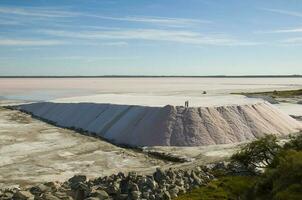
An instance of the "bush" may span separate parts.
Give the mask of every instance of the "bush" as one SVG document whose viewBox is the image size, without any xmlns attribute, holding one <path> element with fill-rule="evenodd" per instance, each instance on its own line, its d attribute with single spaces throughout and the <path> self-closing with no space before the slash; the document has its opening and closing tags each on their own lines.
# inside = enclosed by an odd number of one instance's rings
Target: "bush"
<svg viewBox="0 0 302 200">
<path fill-rule="evenodd" d="M 209 185 L 193 191 L 178 198 L 178 200 L 221 200 L 225 199 L 230 200 L 269 200 L 298 200 L 302 199 L 302 134 L 293 137 L 282 147 L 278 144 L 275 136 L 269 135 L 263 138 L 245 145 L 236 153 L 231 158 L 232 165 L 239 165 L 249 171 L 253 172 L 254 176 L 224 176 L 222 172 L 217 180 L 212 181 Z M 257 169 L 262 168 L 264 169 L 262 174 L 257 173 Z"/>
<path fill-rule="evenodd" d="M 302 151 L 288 150 L 284 151 L 278 155 L 278 162 L 276 162 L 276 168 L 271 168 L 267 169 L 258 182 L 255 186 L 254 200 L 256 198 L 260 199 L 272 199 L 281 200 L 298 199 L 302 199 Z"/>
<path fill-rule="evenodd" d="M 207 186 L 204 186 L 198 189 L 194 189 L 194 190 L 186 194 L 180 196 L 175 200 L 231 200 L 246 199 L 246 195 L 251 189 L 255 181 L 256 181 L 257 177 L 239 176 L 226 176 L 226 177 L 219 178 L 221 179 L 211 181 Z"/>
<path fill-rule="evenodd" d="M 248 171 L 255 173 L 260 169 L 269 167 L 272 163 L 273 160 L 278 153 L 281 147 L 281 146 L 277 144 L 277 139 L 275 136 L 271 135 L 267 135 L 267 136 L 258 140 L 252 142 L 245 145 L 236 153 L 231 157 L 231 161 L 234 166 L 239 165 L 242 169 L 242 167 Z"/>
<path fill-rule="evenodd" d="M 295 136 L 290 136 L 290 141 L 286 143 L 285 143 L 283 148 L 287 150 L 291 149 L 299 151 L 302 151 L 302 134 L 299 134 Z"/>
</svg>

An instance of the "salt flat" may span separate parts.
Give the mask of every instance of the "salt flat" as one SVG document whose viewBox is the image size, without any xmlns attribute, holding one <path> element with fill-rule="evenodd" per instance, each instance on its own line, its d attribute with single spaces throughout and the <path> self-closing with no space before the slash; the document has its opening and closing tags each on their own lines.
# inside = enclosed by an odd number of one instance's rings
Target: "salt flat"
<svg viewBox="0 0 302 200">
<path fill-rule="evenodd" d="M 14 98 L 30 100 L 47 100 L 65 97 L 69 97 L 100 94 L 126 94 L 131 95 L 136 94 L 154 96 L 181 96 L 188 97 L 195 96 L 199 97 L 203 91 L 207 91 L 207 95 L 215 95 L 228 94 L 231 92 L 247 92 L 258 91 L 277 90 L 296 89 L 302 87 L 302 78 L 0 78 L 0 88 L 1 96 L 11 99 Z"/>
<path fill-rule="evenodd" d="M 262 99 L 250 98 L 240 95 L 200 95 L 199 97 L 195 96 L 176 96 L 168 95 L 164 96 L 156 95 L 122 94 L 99 94 L 97 95 L 93 95 L 74 97 L 54 99 L 52 102 L 63 103 L 79 103 L 83 102 L 90 103 L 104 103 L 124 105 L 132 105 L 151 106 L 155 106 L 162 107 L 168 105 L 180 106 L 184 106 L 185 101 L 189 101 L 189 107 L 208 107 L 213 106 L 236 105 L 254 104 L 256 103 L 265 102 Z"/>
</svg>

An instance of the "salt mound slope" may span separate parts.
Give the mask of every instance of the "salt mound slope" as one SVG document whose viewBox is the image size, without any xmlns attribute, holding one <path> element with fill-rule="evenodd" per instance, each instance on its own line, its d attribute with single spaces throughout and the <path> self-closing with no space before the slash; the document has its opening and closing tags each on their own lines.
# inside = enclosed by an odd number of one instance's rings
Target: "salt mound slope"
<svg viewBox="0 0 302 200">
<path fill-rule="evenodd" d="M 267 102 L 263 102 L 250 105 L 235 105 L 216 107 L 193 107 L 187 108 L 179 106 L 152 107 L 146 106 L 104 104 L 86 103 L 58 103 L 45 102 L 21 105 L 17 108 L 30 113 L 35 116 L 51 122 L 59 126 L 74 129 L 80 129 L 89 132 L 118 144 L 124 144 L 138 146 L 191 146 L 221 144 L 240 142 L 261 137 L 267 134 L 273 134 L 280 136 L 295 132 L 302 130 L 302 125 L 297 121 L 282 112 Z"/>
</svg>

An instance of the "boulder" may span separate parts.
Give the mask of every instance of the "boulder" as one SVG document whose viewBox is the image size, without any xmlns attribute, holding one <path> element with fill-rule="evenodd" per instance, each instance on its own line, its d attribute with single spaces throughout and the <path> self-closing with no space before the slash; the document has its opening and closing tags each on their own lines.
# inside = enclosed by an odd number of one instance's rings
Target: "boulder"
<svg viewBox="0 0 302 200">
<path fill-rule="evenodd" d="M 90 196 L 93 197 L 98 197 L 99 200 L 102 200 L 109 199 L 109 196 L 107 192 L 103 190 L 97 190 L 93 192 L 92 192 Z"/>
<path fill-rule="evenodd" d="M 87 180 L 86 176 L 82 175 L 76 175 L 74 176 L 67 181 L 70 183 L 70 184 L 82 182 L 86 182 L 86 178 Z"/>
<path fill-rule="evenodd" d="M 14 193 L 13 198 L 15 200 L 34 200 L 34 195 L 33 195 L 28 191 L 18 191 Z"/>
<path fill-rule="evenodd" d="M 161 183 L 165 177 L 165 172 L 161 169 L 160 168 L 156 168 L 156 171 L 153 175 L 155 181 L 159 183 Z"/>
<path fill-rule="evenodd" d="M 55 196 L 50 193 L 46 193 L 42 195 L 41 199 L 46 200 L 60 200 L 62 199 Z"/>
<path fill-rule="evenodd" d="M 131 199 L 136 200 L 140 199 L 141 193 L 138 191 L 132 191 L 131 194 Z"/>
<path fill-rule="evenodd" d="M 44 184 L 40 184 L 35 186 L 34 186 L 30 188 L 30 192 L 35 195 L 38 196 L 42 194 L 43 193 L 52 191 L 50 190 L 52 189 Z"/>
<path fill-rule="evenodd" d="M 88 186 L 88 185 L 81 182 L 77 183 L 74 183 L 73 194 L 75 200 L 82 200 L 86 198 L 90 195 L 91 190 Z"/>
<path fill-rule="evenodd" d="M 170 200 L 171 198 L 170 194 L 168 193 L 170 192 L 164 191 L 162 196 L 163 200 Z"/>
</svg>

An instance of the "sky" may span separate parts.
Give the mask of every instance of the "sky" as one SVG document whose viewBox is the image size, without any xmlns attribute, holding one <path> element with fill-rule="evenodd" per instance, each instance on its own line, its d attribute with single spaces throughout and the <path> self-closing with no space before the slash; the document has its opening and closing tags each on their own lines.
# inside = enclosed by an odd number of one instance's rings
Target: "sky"
<svg viewBox="0 0 302 200">
<path fill-rule="evenodd" d="M 182 75 L 186 76 L 211 75 L 283 75 L 302 74 L 302 0 L 151 0 L 25 0 L 0 0 L 0 76 L 41 76 L 98 75 Z"/>
</svg>

